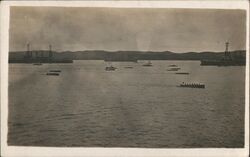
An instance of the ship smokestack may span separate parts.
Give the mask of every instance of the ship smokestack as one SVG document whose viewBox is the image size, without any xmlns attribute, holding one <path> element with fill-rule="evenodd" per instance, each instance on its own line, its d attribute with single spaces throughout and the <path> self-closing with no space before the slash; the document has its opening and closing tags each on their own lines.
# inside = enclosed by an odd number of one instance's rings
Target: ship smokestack
<svg viewBox="0 0 250 157">
<path fill-rule="evenodd" d="M 29 57 L 31 56 L 30 51 L 30 43 L 27 44 L 27 49 L 26 56 Z"/>
<path fill-rule="evenodd" d="M 226 44 L 226 48 L 225 52 L 228 52 L 229 42 L 224 43 Z"/>
<path fill-rule="evenodd" d="M 31 51 L 30 50 L 30 44 L 28 42 L 27 47 L 27 52 Z"/>
</svg>

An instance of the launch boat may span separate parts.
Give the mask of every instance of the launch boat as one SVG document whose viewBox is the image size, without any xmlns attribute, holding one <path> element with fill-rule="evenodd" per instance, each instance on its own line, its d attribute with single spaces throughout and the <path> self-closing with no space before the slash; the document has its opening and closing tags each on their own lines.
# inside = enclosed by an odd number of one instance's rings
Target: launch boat
<svg viewBox="0 0 250 157">
<path fill-rule="evenodd" d="M 113 71 L 117 69 L 117 68 L 113 66 L 111 62 L 109 63 L 110 65 L 104 68 L 106 69 L 104 70 L 109 71 Z"/>
<path fill-rule="evenodd" d="M 152 66 L 152 64 L 149 60 L 147 63 L 143 64 L 143 66 L 150 67 L 148 66 Z"/>
<path fill-rule="evenodd" d="M 176 67 L 178 66 L 174 64 L 170 64 L 172 65 L 169 65 L 169 67 Z"/>
<path fill-rule="evenodd" d="M 166 70 L 168 71 L 177 71 L 181 69 L 182 68 L 177 67 L 176 68 L 172 68 Z"/>
<path fill-rule="evenodd" d="M 190 74 L 187 72 L 178 72 L 174 74 L 188 75 Z"/>
<path fill-rule="evenodd" d="M 60 70 L 50 70 L 50 72 L 54 72 L 58 73 L 62 71 Z"/>
<path fill-rule="evenodd" d="M 117 69 L 116 67 L 110 66 L 108 67 L 106 67 L 105 70 L 108 71 L 113 71 Z"/>
</svg>

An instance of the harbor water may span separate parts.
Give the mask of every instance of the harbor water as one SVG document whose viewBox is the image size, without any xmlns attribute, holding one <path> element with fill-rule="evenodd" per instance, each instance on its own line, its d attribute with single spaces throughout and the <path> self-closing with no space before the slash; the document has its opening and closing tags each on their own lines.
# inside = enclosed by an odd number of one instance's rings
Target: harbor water
<svg viewBox="0 0 250 157">
<path fill-rule="evenodd" d="M 74 61 L 74 64 L 44 64 L 39 66 L 30 64 L 9 64 L 9 95 L 8 144 L 19 146 L 68 146 L 91 147 L 131 147 L 154 148 L 211 148 L 215 147 L 238 148 L 244 146 L 244 120 L 245 86 L 245 66 L 231 66 L 227 67 L 207 66 L 200 66 L 200 61 L 151 61 L 153 66 L 149 67 L 141 66 L 147 61 L 141 61 L 137 63 L 127 62 L 113 62 L 112 65 L 118 69 L 114 71 L 105 71 L 107 63 L 103 61 Z M 193 83 L 205 83 L 205 89 L 195 88 L 182 88 L 178 87 L 182 82 Z M 188 72 L 190 75 L 176 75 L 174 71 L 166 71 L 172 63 L 181 68 L 178 72 Z M 49 76 L 45 74 L 51 70 L 61 70 L 60 76 Z M 133 68 L 124 68 L 129 66 Z"/>
</svg>

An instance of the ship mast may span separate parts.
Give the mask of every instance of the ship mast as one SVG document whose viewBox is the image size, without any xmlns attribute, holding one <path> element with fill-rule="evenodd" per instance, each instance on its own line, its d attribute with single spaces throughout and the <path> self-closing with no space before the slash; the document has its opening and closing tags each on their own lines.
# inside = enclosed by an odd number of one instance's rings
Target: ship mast
<svg viewBox="0 0 250 157">
<path fill-rule="evenodd" d="M 224 43 L 226 44 L 226 50 L 224 51 L 228 52 L 229 42 Z"/>
<path fill-rule="evenodd" d="M 229 42 L 226 42 L 225 45 L 226 46 L 225 51 L 225 59 L 230 59 L 231 61 L 231 56 L 229 50 L 228 52 L 229 46 Z"/>
<path fill-rule="evenodd" d="M 27 43 L 27 49 L 26 56 L 29 57 L 30 57 L 30 43 Z"/>
<path fill-rule="evenodd" d="M 49 48 L 49 58 L 52 58 L 52 45 L 50 43 Z"/>
</svg>

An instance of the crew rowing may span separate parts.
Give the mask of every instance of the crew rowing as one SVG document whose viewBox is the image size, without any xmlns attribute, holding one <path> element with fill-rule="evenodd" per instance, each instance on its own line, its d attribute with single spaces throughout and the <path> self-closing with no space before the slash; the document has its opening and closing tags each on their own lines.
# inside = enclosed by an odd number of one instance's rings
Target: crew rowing
<svg viewBox="0 0 250 157">
<path fill-rule="evenodd" d="M 205 85 L 200 83 L 186 83 L 182 82 L 182 84 L 181 84 L 177 87 L 182 87 L 195 88 L 205 88 Z"/>
</svg>

